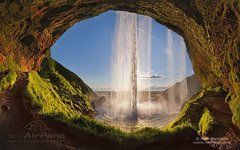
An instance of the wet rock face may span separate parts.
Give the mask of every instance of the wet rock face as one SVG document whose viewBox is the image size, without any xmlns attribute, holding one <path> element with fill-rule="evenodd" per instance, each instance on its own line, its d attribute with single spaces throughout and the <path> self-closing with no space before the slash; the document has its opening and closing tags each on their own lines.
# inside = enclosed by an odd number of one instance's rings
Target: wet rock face
<svg viewBox="0 0 240 150">
<path fill-rule="evenodd" d="M 239 67 L 240 33 L 240 15 L 240 6 L 238 0 L 181 0 L 136 0 L 138 1 L 122 0 L 115 1 L 109 0 L 93 0 L 89 1 L 83 0 L 47 0 L 43 1 L 21 0 L 14 0 L 10 1 L 4 0 L 0 2 L 0 69 L 9 68 L 15 69 L 23 71 L 38 70 L 46 53 L 56 40 L 69 28 L 77 22 L 100 14 L 108 10 L 122 10 L 134 12 L 150 16 L 158 21 L 158 22 L 167 26 L 184 37 L 195 72 L 203 87 L 212 86 L 222 86 L 231 92 L 234 98 L 240 97 L 240 91 L 239 78 L 240 72 Z M 236 107 L 231 109 L 238 110 Z"/>
</svg>

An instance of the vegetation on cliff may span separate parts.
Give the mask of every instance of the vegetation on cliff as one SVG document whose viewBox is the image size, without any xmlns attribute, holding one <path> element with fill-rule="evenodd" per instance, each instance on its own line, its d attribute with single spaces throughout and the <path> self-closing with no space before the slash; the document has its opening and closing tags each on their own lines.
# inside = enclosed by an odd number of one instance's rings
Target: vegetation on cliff
<svg viewBox="0 0 240 150">
<path fill-rule="evenodd" d="M 49 116 L 54 118 L 55 120 L 59 120 L 66 123 L 71 126 L 76 127 L 86 133 L 91 134 L 97 137 L 102 138 L 106 138 L 113 141 L 117 142 L 121 144 L 140 144 L 165 141 L 169 140 L 174 139 L 190 132 L 194 134 L 193 129 L 186 124 L 182 124 L 172 128 L 166 128 L 161 130 L 152 128 L 146 128 L 136 132 L 128 133 L 121 131 L 121 130 L 83 115 L 76 110 L 72 109 L 69 105 L 62 102 L 60 97 L 54 89 L 50 82 L 43 79 L 35 72 L 30 72 L 29 74 L 28 81 L 27 92 L 32 102 L 33 107 L 36 111 L 35 112 L 45 116 Z"/>
<path fill-rule="evenodd" d="M 78 78 L 78 80 L 73 78 L 69 77 L 70 78 L 66 78 L 60 73 L 64 72 L 66 77 L 66 74 L 72 74 L 68 70 L 53 60 L 49 58 L 44 61 L 42 68 L 39 74 L 34 71 L 28 73 L 28 78 L 27 93 L 31 99 L 35 107 L 42 107 L 40 114 L 48 114 L 63 113 L 67 118 L 71 118 L 83 114 L 91 116 L 93 115 L 93 110 L 90 104 L 90 99 L 93 98 L 94 93 Z"/>
<path fill-rule="evenodd" d="M 68 123 L 73 126 L 77 127 L 84 130 L 85 132 L 90 133 L 96 136 L 97 137 L 107 138 L 112 140 L 121 144 L 132 144 L 130 145 L 139 144 L 144 144 L 158 142 L 168 141 L 168 142 L 179 137 L 181 137 L 187 135 L 193 136 L 193 135 L 197 136 L 192 128 L 187 124 L 178 125 L 178 126 L 171 128 L 158 129 L 156 128 L 146 128 L 133 132 L 128 133 L 126 132 L 121 131 L 121 130 L 106 124 L 95 120 L 84 117 L 83 117 L 75 119 L 69 120 L 68 119 Z M 188 136 L 187 138 L 182 140 L 189 140 Z"/>
<path fill-rule="evenodd" d="M 207 136 L 207 133 L 211 130 L 211 126 L 212 127 L 214 123 L 214 119 L 207 107 L 205 107 L 202 113 L 201 120 L 200 118 L 199 125 L 199 134 L 202 136 Z"/>
<path fill-rule="evenodd" d="M 191 99 L 185 106 L 178 117 L 178 118 L 173 121 L 169 126 L 170 127 L 174 127 L 183 124 L 187 124 L 197 131 L 200 136 L 207 137 L 219 137 L 226 136 L 227 132 L 232 129 L 231 128 L 233 124 L 231 120 L 234 115 L 231 111 L 229 107 L 228 103 L 225 102 L 225 99 L 227 99 L 227 93 L 225 90 L 220 87 L 217 87 L 213 88 L 209 87 L 204 89 L 203 89 L 194 95 Z"/>
<path fill-rule="evenodd" d="M 0 81 L 0 92 L 2 92 L 8 88 L 10 87 L 11 88 L 17 80 L 17 73 L 14 71 L 9 71 L 5 76 L 3 73 L 2 77 L 3 76 Z"/>
<path fill-rule="evenodd" d="M 52 59 L 50 58 L 46 58 L 43 62 L 41 69 L 39 73 L 42 79 L 49 81 L 49 82 L 53 87 L 53 88 L 56 92 L 62 101 L 72 109 L 77 111 L 83 114 L 91 116 L 94 114 L 93 109 L 90 103 L 92 99 L 96 98 L 95 94 L 80 78 L 70 71 Z"/>
<path fill-rule="evenodd" d="M 240 98 L 238 97 L 233 96 L 231 100 L 227 103 L 229 103 L 230 110 L 231 109 L 233 114 L 232 121 L 232 122 L 240 128 Z"/>
<path fill-rule="evenodd" d="M 33 71 L 28 74 L 28 78 L 27 93 L 31 100 L 32 104 L 34 110 L 38 111 L 39 114 L 48 115 L 61 114 L 65 116 L 66 118 L 70 118 L 80 114 L 80 112 L 78 112 L 72 109 L 71 108 L 69 105 L 64 104 L 59 95 L 54 89 L 52 85 L 49 81 L 45 80 L 42 79 L 38 74 L 38 73 Z"/>
<path fill-rule="evenodd" d="M 45 116 L 49 116 L 54 118 L 55 120 L 59 120 L 69 125 L 77 128 L 86 133 L 91 134 L 97 137 L 102 138 L 106 138 L 113 141 L 117 142 L 121 144 L 144 144 L 148 143 L 165 141 L 175 139 L 189 133 L 196 135 L 192 128 L 187 124 L 183 124 L 170 128 L 161 129 L 150 128 L 146 128 L 132 133 L 128 133 L 121 131 L 121 130 L 86 116 L 87 114 L 82 113 L 81 109 L 85 109 L 81 104 L 74 102 L 77 95 L 78 96 L 82 96 L 82 98 L 87 98 L 81 95 L 84 95 L 79 88 L 79 91 L 75 91 L 75 87 L 72 86 L 64 77 L 60 75 L 57 69 L 55 71 L 56 66 L 61 67 L 59 68 L 64 69 L 52 59 L 46 59 L 43 65 L 45 65 L 39 74 L 34 71 L 28 73 L 27 94 L 30 99 L 34 112 Z M 77 79 L 72 78 L 68 79 L 77 82 Z M 77 110 L 75 105 L 78 104 Z M 189 140 L 188 138 L 185 140 Z"/>
</svg>

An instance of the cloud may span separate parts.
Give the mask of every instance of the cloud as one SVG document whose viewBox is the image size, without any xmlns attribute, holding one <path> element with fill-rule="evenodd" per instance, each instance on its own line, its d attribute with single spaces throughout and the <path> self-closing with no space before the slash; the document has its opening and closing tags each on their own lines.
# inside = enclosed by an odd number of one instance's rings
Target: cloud
<svg viewBox="0 0 240 150">
<path fill-rule="evenodd" d="M 141 75 L 137 78 L 145 79 L 149 79 L 149 78 L 153 79 L 157 79 L 162 78 L 162 75 Z"/>
<path fill-rule="evenodd" d="M 138 73 L 138 78 L 141 79 L 161 79 L 166 77 L 167 76 L 159 72 L 153 71 L 155 70 L 151 70 L 149 71 L 138 71 L 137 75 Z"/>
</svg>

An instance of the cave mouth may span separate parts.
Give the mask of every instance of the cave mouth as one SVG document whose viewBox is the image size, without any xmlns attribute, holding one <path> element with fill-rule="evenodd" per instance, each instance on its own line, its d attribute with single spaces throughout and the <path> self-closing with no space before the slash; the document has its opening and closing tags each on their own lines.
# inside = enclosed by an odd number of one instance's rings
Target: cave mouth
<svg viewBox="0 0 240 150">
<path fill-rule="evenodd" d="M 186 51 L 186 47 L 182 37 L 165 27 L 156 22 L 151 18 L 146 16 L 125 12 L 109 11 L 101 15 L 78 23 L 65 32 L 62 36 L 51 48 L 53 58 L 75 73 L 94 90 L 98 97 L 91 102 L 96 113 L 95 119 L 106 122 L 128 132 L 146 127 L 163 127 L 176 118 L 185 104 L 195 92 L 199 90 L 200 86 L 194 76 L 194 72 L 192 68 L 191 62 Z M 134 58 L 137 58 L 136 62 L 134 65 Z M 131 53 L 134 52 L 135 47 L 135 55 Z M 136 98 L 134 99 L 134 92 Z"/>
</svg>

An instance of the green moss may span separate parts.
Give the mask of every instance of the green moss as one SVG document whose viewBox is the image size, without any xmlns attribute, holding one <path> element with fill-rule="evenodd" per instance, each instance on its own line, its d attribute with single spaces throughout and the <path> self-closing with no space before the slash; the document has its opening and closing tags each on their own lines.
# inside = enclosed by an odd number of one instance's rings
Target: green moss
<svg viewBox="0 0 240 150">
<path fill-rule="evenodd" d="M 172 128 L 168 127 L 161 130 L 152 128 L 147 128 L 131 133 L 127 133 L 120 130 L 114 127 L 108 125 L 102 122 L 97 121 L 86 116 L 82 115 L 76 109 L 72 109 L 69 105 L 64 103 L 59 95 L 49 80 L 43 79 L 38 75 L 38 73 L 33 71 L 28 74 L 27 94 L 30 99 L 34 109 L 36 109 L 39 114 L 52 117 L 57 120 L 64 122 L 70 125 L 78 128 L 86 133 L 95 135 L 96 137 L 103 138 L 107 138 L 121 144 L 137 144 L 157 142 L 175 138 L 178 136 L 183 136 L 183 134 L 187 134 L 186 131 L 193 131 L 189 124 L 184 124 L 178 125 Z"/>
<path fill-rule="evenodd" d="M 125 132 L 120 131 L 120 130 L 106 124 L 102 122 L 97 121 L 93 119 L 91 119 L 85 116 L 82 116 L 78 118 L 74 118 L 67 121 L 67 123 L 71 125 L 79 128 L 83 130 L 88 133 L 93 134 L 98 137 L 107 137 L 117 141 L 122 142 L 122 139 L 127 137 L 127 133 Z"/>
<path fill-rule="evenodd" d="M 4 91 L 5 90 L 9 87 L 11 88 L 15 83 L 17 79 L 17 73 L 13 71 L 10 71 L 6 74 L 8 75 L 6 75 L 1 79 L 0 84 L 0 92 Z"/>
<path fill-rule="evenodd" d="M 228 102 L 229 104 L 229 106 L 233 114 L 232 119 L 233 124 L 234 124 L 240 128 L 240 104 L 239 97 L 236 97 L 232 96 L 230 101 Z"/>
<path fill-rule="evenodd" d="M 93 113 L 93 109 L 90 103 L 90 102 L 93 97 L 93 92 L 81 79 L 58 63 L 50 58 L 48 58 L 44 60 L 40 73 L 39 73 L 42 79 L 47 80 L 50 82 L 53 87 L 53 88 L 58 94 L 61 100 L 67 105 L 73 109 L 78 111 L 86 115 L 92 115 Z"/>
<path fill-rule="evenodd" d="M 8 56 L 7 55 L 6 60 L 7 63 L 0 64 L 0 71 L 2 72 L 6 70 L 10 70 L 21 71 L 22 70 L 20 66 L 15 62 L 12 56 Z"/>
<path fill-rule="evenodd" d="M 198 126 L 197 125 L 199 120 L 201 116 L 200 115 L 204 107 L 199 103 L 202 99 L 204 95 L 205 90 L 203 90 L 193 95 L 193 96 L 190 100 L 184 107 L 180 113 L 180 114 L 173 122 L 168 125 L 168 127 L 173 127 L 186 124 L 190 125 L 193 128 L 197 131 L 198 130 Z"/>
<path fill-rule="evenodd" d="M 188 124 L 197 131 L 199 131 L 199 122 L 202 117 L 202 113 L 204 112 L 204 102 L 205 104 L 207 100 L 208 102 L 208 95 L 214 94 L 219 93 L 217 94 L 223 93 L 226 91 L 220 86 L 216 86 L 218 87 L 211 87 L 205 88 L 198 92 L 199 93 L 194 94 L 190 100 L 184 107 L 180 113 L 180 114 L 173 122 L 168 125 L 170 127 L 172 127 L 184 124 Z"/>
<path fill-rule="evenodd" d="M 61 113 L 66 118 L 72 118 L 77 116 L 81 116 L 79 112 L 72 109 L 67 105 L 66 105 L 61 101 L 60 97 L 53 87 L 49 82 L 42 80 L 38 73 L 33 71 L 28 74 L 28 80 L 27 91 L 27 95 L 30 97 L 33 107 L 39 111 L 39 114 L 48 115 L 55 114 L 59 114 Z"/>
<path fill-rule="evenodd" d="M 5 66 L 2 64 L 0 64 L 0 72 L 3 72 L 5 70 Z"/>
<path fill-rule="evenodd" d="M 89 98 L 91 98 L 95 95 L 94 94 L 90 87 L 86 84 L 75 74 L 60 64 L 56 61 L 51 58 L 46 58 L 48 59 L 45 59 L 42 66 L 44 71 L 44 68 L 47 68 L 46 65 L 52 69 L 47 69 L 52 71 L 57 72 L 70 83 L 73 87 L 78 89 L 81 90 L 82 93 L 89 96 Z"/>
<path fill-rule="evenodd" d="M 178 125 L 178 126 L 171 128 L 158 129 L 156 128 L 145 128 L 141 130 L 133 132 L 128 133 L 120 130 L 114 127 L 108 125 L 102 122 L 97 121 L 89 118 L 87 117 L 82 116 L 79 118 L 69 119 L 65 120 L 69 125 L 80 128 L 81 129 L 87 133 L 89 133 L 101 138 L 107 138 L 121 144 L 143 144 L 163 141 L 176 138 L 179 136 L 184 136 L 184 131 L 193 131 L 193 129 L 187 124 Z M 58 117 L 53 117 L 56 118 Z"/>
<path fill-rule="evenodd" d="M 214 123 L 214 119 L 207 107 L 205 107 L 202 114 L 201 118 L 199 122 L 199 134 L 203 136 L 207 136 L 209 131 Z"/>
</svg>

